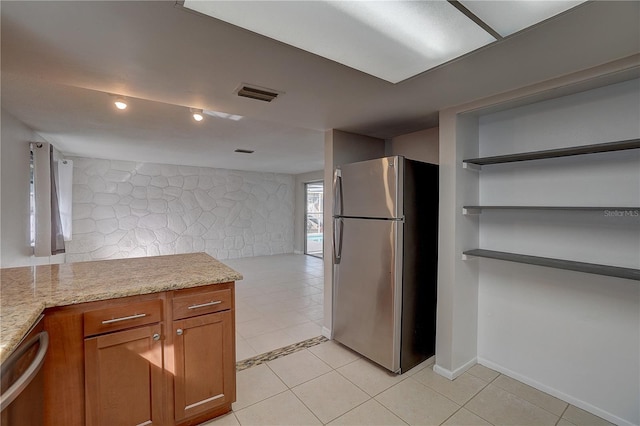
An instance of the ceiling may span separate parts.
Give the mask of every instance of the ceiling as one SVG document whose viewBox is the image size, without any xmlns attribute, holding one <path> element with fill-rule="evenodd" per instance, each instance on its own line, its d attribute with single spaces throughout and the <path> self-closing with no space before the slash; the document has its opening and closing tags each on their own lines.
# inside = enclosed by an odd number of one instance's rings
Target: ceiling
<svg viewBox="0 0 640 426">
<path fill-rule="evenodd" d="M 439 1 L 354 1 L 332 0 L 290 1 L 264 1 L 260 0 L 222 1 L 180 0 L 184 7 L 318 55 L 393 83 L 397 83 L 471 52 L 577 6 L 586 0 L 562 0 L 544 1 L 534 0 L 500 1 L 457 0 Z"/>
<path fill-rule="evenodd" d="M 142 1 L 1 2 L 1 107 L 39 133 L 66 154 L 91 157 L 298 174 L 323 168 L 323 131 L 334 128 L 386 139 L 437 125 L 438 110 L 640 53 L 640 1 L 590 1 L 554 18 L 412 78 L 394 84 L 296 48 L 188 10 L 172 1 Z M 243 83 L 273 89 L 282 93 L 272 104 L 238 97 L 234 92 Z M 190 107 L 243 116 L 239 121 L 207 115 L 204 121 L 196 124 L 189 115 Z M 114 109 L 109 93 L 128 96 L 130 105 L 125 112 Z M 254 154 L 234 154 L 236 148 L 255 150 Z"/>
</svg>

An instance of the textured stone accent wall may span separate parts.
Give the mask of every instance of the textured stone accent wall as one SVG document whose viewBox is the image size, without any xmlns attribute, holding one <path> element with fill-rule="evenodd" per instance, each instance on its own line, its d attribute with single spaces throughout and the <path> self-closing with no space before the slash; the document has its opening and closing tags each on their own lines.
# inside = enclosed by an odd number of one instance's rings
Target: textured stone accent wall
<svg viewBox="0 0 640 426">
<path fill-rule="evenodd" d="M 73 208 L 73 239 L 67 243 L 67 262 L 149 256 L 204 251 L 218 259 L 224 259 L 286 253 L 293 253 L 294 179 L 292 175 L 240 171 L 208 168 L 70 157 L 74 162 Z"/>
</svg>

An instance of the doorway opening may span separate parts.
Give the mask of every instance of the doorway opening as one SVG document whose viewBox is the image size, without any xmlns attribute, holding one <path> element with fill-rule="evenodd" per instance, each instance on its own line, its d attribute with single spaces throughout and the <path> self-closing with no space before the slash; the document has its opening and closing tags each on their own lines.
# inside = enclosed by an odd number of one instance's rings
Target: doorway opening
<svg viewBox="0 0 640 426">
<path fill-rule="evenodd" d="M 323 257 L 323 181 L 311 182 L 305 184 L 305 246 L 304 250 L 305 254 L 321 258 Z"/>
</svg>

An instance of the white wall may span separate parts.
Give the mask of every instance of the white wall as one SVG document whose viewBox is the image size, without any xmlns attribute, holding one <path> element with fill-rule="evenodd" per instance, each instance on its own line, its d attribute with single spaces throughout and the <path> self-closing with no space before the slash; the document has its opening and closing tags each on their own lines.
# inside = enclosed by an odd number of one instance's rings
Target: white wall
<svg viewBox="0 0 640 426">
<path fill-rule="evenodd" d="M 386 151 L 386 155 L 390 156 L 395 155 L 401 155 L 409 159 L 435 164 L 439 164 L 439 128 L 435 127 L 395 137 L 388 141 Z"/>
<path fill-rule="evenodd" d="M 384 140 L 337 130 L 328 130 L 325 134 L 325 158 L 324 181 L 325 194 L 332 194 L 333 182 L 333 172 L 336 166 L 353 162 L 383 157 L 385 156 L 385 144 Z M 323 334 L 331 339 L 332 321 L 332 299 L 333 277 L 333 250 L 332 246 L 333 226 L 333 196 L 324 196 L 324 277 L 325 282 L 324 289 L 324 323 Z"/>
<path fill-rule="evenodd" d="M 477 119 L 472 116 L 460 117 L 455 109 L 440 113 L 439 183 L 439 225 L 436 354 L 436 364 L 433 370 L 450 379 L 454 379 L 477 362 L 477 298 L 478 286 L 477 281 L 478 269 L 477 264 L 462 261 L 462 251 L 478 247 L 478 224 L 461 215 L 463 204 L 477 204 L 478 194 L 478 175 L 463 169 L 461 159 L 477 157 Z"/>
<path fill-rule="evenodd" d="M 486 259 L 461 257 L 464 250 L 486 244 L 495 249 L 510 243 L 509 249 L 534 250 L 539 246 L 535 239 L 550 227 L 572 236 L 589 235 L 575 232 L 584 225 L 593 229 L 592 241 L 607 233 L 602 249 L 590 252 L 592 245 L 575 244 L 571 256 L 585 256 L 599 253 L 599 259 L 626 266 L 639 250 L 638 239 L 629 257 L 624 253 L 638 227 L 604 222 L 604 217 L 586 213 L 568 219 L 560 217 L 561 212 L 534 214 L 526 212 L 497 213 L 485 211 L 481 216 L 464 216 L 462 205 L 507 202 L 506 193 L 513 197 L 509 203 L 533 204 L 549 193 L 548 204 L 591 203 L 602 206 L 608 201 L 633 202 L 638 200 L 619 187 L 604 189 L 624 169 L 626 190 L 634 189 L 629 173 L 637 160 L 637 154 L 597 154 L 599 161 L 588 160 L 587 156 L 543 161 L 535 172 L 522 162 L 519 175 L 511 165 L 485 166 L 480 173 L 463 169 L 461 160 L 471 157 L 606 141 L 625 136 L 638 137 L 638 94 L 636 89 L 624 100 L 627 89 L 609 87 L 604 97 L 589 91 L 636 77 L 640 64 L 640 56 L 635 55 L 585 70 L 441 111 L 440 116 L 440 223 L 436 365 L 433 370 L 448 377 L 455 377 L 477 361 L 618 424 L 638 424 L 640 391 L 639 368 L 640 298 L 638 282 Z M 544 181 L 546 173 L 558 168 L 552 163 L 563 160 L 565 167 L 541 189 L 531 192 L 534 176 Z M 613 252 L 604 253 L 614 240 L 620 226 L 627 226 L 629 234 Z M 518 109 L 551 99 L 557 102 L 532 109 L 519 120 Z M 565 180 L 557 176 L 571 169 L 573 192 L 566 193 Z M 591 175 L 605 178 L 602 182 L 588 181 L 586 193 L 582 179 Z M 499 131 L 501 117 L 511 121 Z M 515 192 L 505 181 L 522 186 Z M 466 345 L 467 341 L 477 341 L 476 349 Z M 555 187 L 565 194 L 554 196 Z M 475 320 L 467 313 L 475 309 Z M 593 199 L 592 190 L 601 195 Z M 499 132 L 506 136 L 497 141 Z M 500 172 L 507 179 L 497 179 Z"/>
<path fill-rule="evenodd" d="M 1 114 L 1 130 L 0 145 L 1 167 L 1 209 L 0 220 L 1 224 L 0 239 L 1 243 L 0 256 L 0 267 L 12 267 L 63 262 L 65 255 L 60 255 L 45 257 L 34 257 L 30 242 L 29 185 L 30 179 L 29 164 L 30 160 L 29 151 L 29 142 L 44 142 L 42 138 L 30 128 L 2 109 Z"/>
<path fill-rule="evenodd" d="M 295 182 L 295 191 L 294 228 L 294 253 L 300 254 L 304 253 L 305 240 L 305 227 L 304 218 L 306 210 L 306 200 L 305 185 L 306 183 L 323 181 L 324 175 L 324 171 L 322 170 L 301 174 L 299 174 L 294 176 Z"/>
<path fill-rule="evenodd" d="M 636 281 L 488 260 L 480 260 L 478 307 L 478 357 L 480 361 L 620 424 L 639 424 L 640 420 L 640 287 Z M 487 156 L 640 138 L 640 79 L 484 116 L 479 119 L 479 148 L 481 156 Z M 640 152 L 633 150 L 496 166 L 485 166 L 480 173 L 480 205 L 640 206 Z M 608 216 L 603 212 L 485 212 L 480 217 L 480 246 L 484 248 L 640 269 L 640 216 Z"/>
<path fill-rule="evenodd" d="M 293 175 L 264 173 L 207 168 L 70 157 L 74 162 L 73 213 L 73 240 L 67 244 L 67 262 L 77 261 L 160 255 L 204 251 L 219 259 L 287 253 L 293 252 L 293 212 L 294 208 Z"/>
</svg>

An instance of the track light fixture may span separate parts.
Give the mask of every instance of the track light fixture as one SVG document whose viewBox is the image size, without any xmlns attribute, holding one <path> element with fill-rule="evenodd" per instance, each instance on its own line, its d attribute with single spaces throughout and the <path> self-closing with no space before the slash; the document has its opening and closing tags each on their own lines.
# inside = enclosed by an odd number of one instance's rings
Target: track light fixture
<svg viewBox="0 0 640 426">
<path fill-rule="evenodd" d="M 194 120 L 198 122 L 202 121 L 204 117 L 202 109 L 192 108 L 190 110 L 192 114 Z"/>
<path fill-rule="evenodd" d="M 125 110 L 127 107 L 127 102 L 126 98 L 122 97 L 123 96 L 119 96 L 115 98 L 114 103 L 117 109 L 121 110 Z"/>
</svg>

